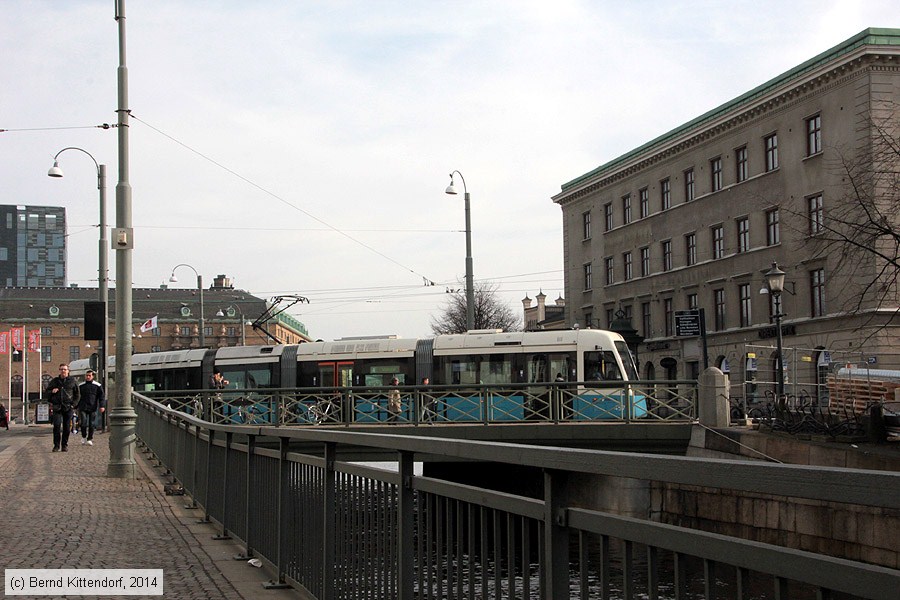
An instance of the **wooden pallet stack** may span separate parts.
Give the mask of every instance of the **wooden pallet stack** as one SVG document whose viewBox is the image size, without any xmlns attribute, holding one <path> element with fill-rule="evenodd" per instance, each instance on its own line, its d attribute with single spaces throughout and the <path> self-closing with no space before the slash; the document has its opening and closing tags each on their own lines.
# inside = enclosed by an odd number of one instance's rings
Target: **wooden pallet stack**
<svg viewBox="0 0 900 600">
<path fill-rule="evenodd" d="M 896 389 L 900 388 L 900 382 L 870 379 L 850 378 L 844 378 L 829 376 L 827 380 L 827 386 L 829 393 L 831 411 L 841 411 L 845 410 L 855 413 L 862 413 L 866 411 L 867 407 L 876 402 L 893 403 L 895 399 Z"/>
</svg>

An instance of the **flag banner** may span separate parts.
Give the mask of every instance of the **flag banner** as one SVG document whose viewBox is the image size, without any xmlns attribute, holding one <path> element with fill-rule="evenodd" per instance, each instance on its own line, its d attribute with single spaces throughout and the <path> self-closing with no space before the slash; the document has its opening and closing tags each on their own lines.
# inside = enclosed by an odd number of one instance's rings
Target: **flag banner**
<svg viewBox="0 0 900 600">
<path fill-rule="evenodd" d="M 149 331 L 158 327 L 158 315 L 146 321 L 141 325 L 140 329 L 141 333 Z"/>
<path fill-rule="evenodd" d="M 9 332 L 0 332 L 0 354 L 6 354 L 9 352 L 10 334 Z"/>
<path fill-rule="evenodd" d="M 32 330 L 28 332 L 29 339 L 28 340 L 28 350 L 34 352 L 39 351 L 41 346 L 41 333 L 39 329 L 37 330 Z"/>
<path fill-rule="evenodd" d="M 15 328 L 11 330 L 12 338 L 12 346 L 13 350 L 23 350 L 24 342 L 24 328 Z"/>
</svg>

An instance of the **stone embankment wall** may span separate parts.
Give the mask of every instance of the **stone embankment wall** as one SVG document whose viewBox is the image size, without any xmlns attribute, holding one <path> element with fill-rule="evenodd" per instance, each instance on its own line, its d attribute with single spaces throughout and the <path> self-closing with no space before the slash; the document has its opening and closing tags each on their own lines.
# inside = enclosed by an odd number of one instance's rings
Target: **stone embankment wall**
<svg viewBox="0 0 900 600">
<path fill-rule="evenodd" d="M 689 486 L 653 483 L 650 492 L 651 519 L 667 523 L 708 531 L 900 569 L 900 545 L 896 539 L 900 528 L 900 512 L 864 506 L 779 497 L 765 494 L 765 490 L 753 493 Z M 766 455 L 789 464 L 900 471 L 900 449 L 887 446 L 822 443 L 799 440 L 786 436 L 734 429 L 708 430 L 697 425 L 688 455 L 697 457 L 760 460 Z"/>
</svg>

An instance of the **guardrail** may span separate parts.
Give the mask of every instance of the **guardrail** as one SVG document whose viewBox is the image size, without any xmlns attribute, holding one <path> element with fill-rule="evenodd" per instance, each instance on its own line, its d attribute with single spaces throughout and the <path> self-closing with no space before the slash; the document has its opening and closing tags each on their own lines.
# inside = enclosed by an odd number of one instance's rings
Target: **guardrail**
<svg viewBox="0 0 900 600">
<path fill-rule="evenodd" d="M 318 599 L 355 598 L 549 598 L 612 598 L 695 598 L 698 587 L 709 600 L 727 590 L 735 597 L 828 598 L 835 591 L 854 598 L 896 600 L 900 582 L 899 570 L 705 532 L 599 512 L 575 506 L 566 483 L 579 474 L 609 475 L 752 492 L 900 510 L 900 473 L 824 468 L 452 440 L 329 429 L 212 425 L 135 393 L 138 438 L 172 474 L 224 536 L 233 536 L 244 545 L 245 555 L 263 559 L 278 577 L 269 586 L 291 585 Z M 533 467 L 543 472 L 543 498 L 529 498 L 417 475 L 413 469 L 417 455 L 452 460 Z M 388 471 L 369 465 L 338 461 L 341 447 L 366 447 L 396 451 L 398 471 Z M 313 454 L 297 452 L 298 447 L 317 448 Z M 700 565 L 690 577 L 685 565 Z"/>
<path fill-rule="evenodd" d="M 560 422 L 614 421 L 630 422 L 636 419 L 647 421 L 688 421 L 696 418 L 697 381 L 692 381 L 620 382 L 615 386 L 598 387 L 597 382 L 577 382 L 530 384 L 374 387 L 323 387 L 311 388 L 202 390 L 186 390 L 143 392 L 148 396 L 174 409 L 220 424 L 273 425 L 287 426 L 328 424 L 337 425 L 384 423 L 414 425 L 459 423 Z M 393 407 L 390 398 L 393 393 L 397 399 Z"/>
</svg>

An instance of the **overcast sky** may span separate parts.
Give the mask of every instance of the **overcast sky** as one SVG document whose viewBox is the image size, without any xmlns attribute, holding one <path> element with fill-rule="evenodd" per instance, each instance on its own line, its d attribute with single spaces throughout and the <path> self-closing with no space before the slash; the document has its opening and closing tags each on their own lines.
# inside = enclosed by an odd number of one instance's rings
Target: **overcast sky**
<svg viewBox="0 0 900 600">
<path fill-rule="evenodd" d="M 464 287 L 465 251 L 463 198 L 444 194 L 452 169 L 462 172 L 471 196 L 475 280 L 491 280 L 518 314 L 525 294 L 533 298 L 542 288 L 551 302 L 563 292 L 561 211 L 550 199 L 561 185 L 785 71 L 869 27 L 900 27 L 896 1 L 670 1 L 483 0 L 458 2 L 130 0 L 126 5 L 131 128 L 130 149 L 135 235 L 134 286 L 193 286 L 197 280 L 189 269 L 178 269 L 179 283 L 167 283 L 174 265 L 186 262 L 200 271 L 208 285 L 217 273 L 230 276 L 236 286 L 263 298 L 296 293 L 312 301 L 291 311 L 316 339 L 391 333 L 407 337 L 430 336 L 429 322 L 447 302 L 446 289 Z M 94 163 L 76 151 L 60 156 L 65 179 L 47 178 L 54 154 L 66 146 L 80 146 L 109 167 L 109 224 L 115 224 L 116 132 L 91 126 L 115 122 L 118 40 L 112 0 L 2 0 L 0 8 L 0 124 L 0 186 L 0 203 L 65 206 L 68 214 L 68 280 L 80 286 L 97 287 L 98 198 Z"/>
</svg>

